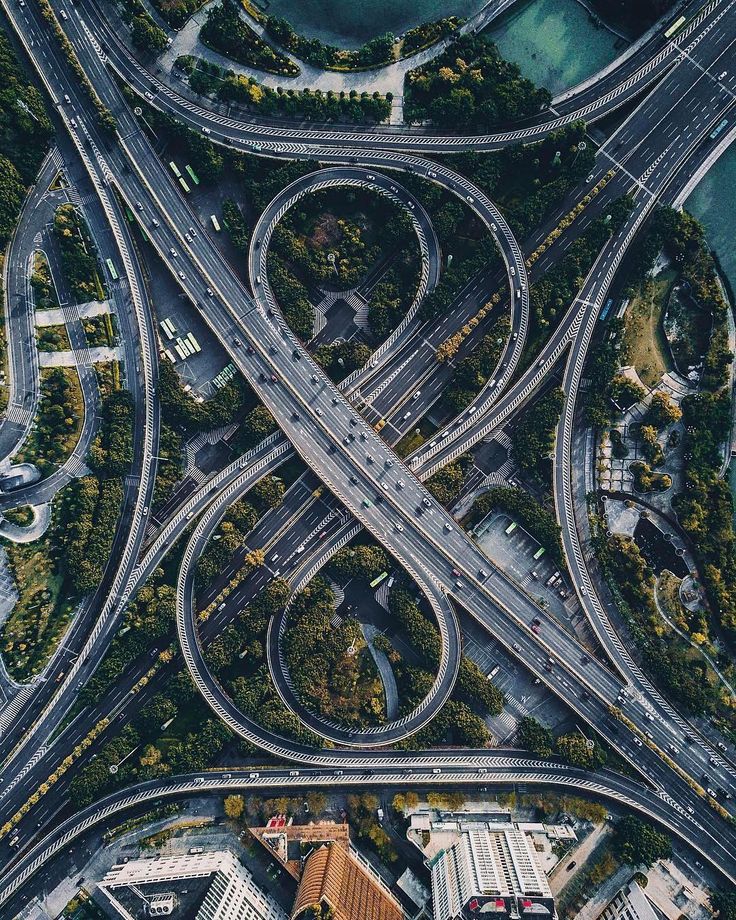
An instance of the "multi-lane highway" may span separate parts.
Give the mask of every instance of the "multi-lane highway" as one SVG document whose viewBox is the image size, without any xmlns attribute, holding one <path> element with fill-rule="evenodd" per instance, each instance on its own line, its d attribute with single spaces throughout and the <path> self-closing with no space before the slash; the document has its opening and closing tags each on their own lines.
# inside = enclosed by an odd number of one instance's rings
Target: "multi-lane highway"
<svg viewBox="0 0 736 920">
<path fill-rule="evenodd" d="M 114 110 L 121 127 L 119 143 L 102 147 L 86 114 L 88 106 L 34 9 L 8 11 L 32 43 L 28 49 L 54 96 L 67 90 L 95 161 L 78 145 L 102 197 L 113 182 L 129 205 L 141 201 L 147 220 L 158 219 L 153 243 L 245 376 L 250 380 L 300 455 L 357 520 L 393 553 L 434 601 L 440 624 L 455 622 L 440 594 L 454 597 L 593 726 L 605 725 L 610 707 L 620 704 L 623 682 L 612 672 L 588 658 L 575 641 L 558 629 L 541 639 L 528 630 L 537 606 L 478 551 L 419 481 L 331 385 L 282 322 L 257 282 L 255 301 L 224 263 L 206 233 L 185 239 L 194 217 L 123 104 L 102 60 L 116 49 L 113 65 L 143 93 L 142 72 L 91 6 L 69 19 L 68 34 L 104 102 Z M 655 69 L 672 71 L 626 124 L 635 139 L 624 152 L 622 136 L 604 155 L 635 192 L 633 214 L 600 256 L 578 298 L 534 368 L 505 396 L 484 399 L 478 417 L 461 423 L 451 442 L 411 466 L 423 472 L 482 437 L 477 426 L 497 424 L 519 405 L 566 347 L 571 349 L 573 384 L 578 382 L 597 310 L 624 251 L 670 180 L 689 165 L 714 122 L 729 110 L 733 96 L 729 74 L 716 76 L 733 44 L 732 2 L 708 3 L 673 43 L 667 43 L 633 74 L 633 82 L 590 110 L 595 114 L 611 110 L 618 98 L 640 90 Z M 653 748 L 634 746 L 635 738 L 650 732 L 654 745 L 663 753 L 681 728 L 644 685 L 640 698 L 623 697 L 634 732 L 622 725 L 611 743 L 677 800 L 664 799 L 672 821 L 683 821 L 691 837 L 711 848 L 712 861 L 733 878 L 731 833 L 683 778 Z M 482 149 L 541 136 L 556 122 L 541 120 L 540 125 L 488 138 L 465 138 L 325 132 L 256 126 L 266 134 L 281 130 L 280 151 L 302 156 L 318 154 L 334 161 L 351 162 L 358 149 L 361 162 L 417 171 L 417 161 L 430 180 L 439 168 L 403 153 L 379 152 L 402 149 L 411 140 L 416 149 Z M 228 490 L 197 527 L 188 547 L 180 581 L 179 610 L 185 657 L 210 705 L 232 724 L 224 702 L 211 696 L 213 684 L 198 660 L 191 599 L 191 562 L 230 496 Z M 162 87 L 156 99 L 201 128 L 217 122 L 218 139 L 241 143 L 253 139 L 253 127 L 230 123 L 186 103 Z M 392 753 L 303 752 L 289 742 L 278 754 L 318 764 L 339 763 L 347 755 L 369 765 L 391 759 Z M 512 259 L 498 241 L 508 270 L 512 300 L 528 296 L 519 246 L 509 241 Z M 697 778 L 708 752 L 697 744 L 681 752 L 678 768 Z M 474 204 L 480 193 L 455 176 L 448 187 Z M 109 622 L 121 593 L 107 600 L 100 623 Z M 450 660 L 458 639 L 446 632 L 443 661 Z M 358 181 L 377 181 L 356 168 Z M 579 589 L 584 598 L 589 590 L 582 574 Z M 69 699 L 69 678 L 58 697 Z M 603 99 L 602 84 L 596 90 L 596 103 Z M 134 520 L 141 521 L 140 496 Z M 44 724 L 32 738 L 43 739 Z M 724 768 L 726 786 L 733 779 Z M 370 154 L 361 147 L 372 142 Z"/>
</svg>

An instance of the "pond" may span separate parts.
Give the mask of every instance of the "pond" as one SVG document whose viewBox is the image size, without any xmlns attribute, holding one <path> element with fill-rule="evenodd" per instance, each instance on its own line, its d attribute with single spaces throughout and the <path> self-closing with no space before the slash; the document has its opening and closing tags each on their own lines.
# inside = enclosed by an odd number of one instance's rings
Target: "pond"
<svg viewBox="0 0 736 920">
<path fill-rule="evenodd" d="M 486 32 L 496 43 L 505 58 L 517 63 L 525 76 L 539 86 L 544 86 L 555 95 L 587 78 L 621 54 L 627 44 L 606 29 L 595 25 L 587 12 L 574 0 L 534 0 L 530 3 L 522 3 L 496 26 Z"/>
<path fill-rule="evenodd" d="M 466 18 L 475 14 L 485 5 L 486 0 L 359 0 L 269 0 L 256 0 L 257 5 L 269 14 L 286 18 L 299 33 L 342 47 L 356 47 L 379 34 L 390 32 L 399 34 L 421 23 L 455 15 Z"/>
<path fill-rule="evenodd" d="M 583 8 L 574 0 L 521 0 L 513 12 L 487 34 L 497 42 L 503 54 L 520 65 L 525 75 L 556 93 L 582 80 L 602 67 L 619 54 L 625 44 L 606 30 L 596 26 Z M 488 0 L 362 0 L 358 3 L 350 0 L 255 0 L 268 14 L 286 18 L 300 33 L 340 47 L 356 47 L 378 34 L 388 31 L 399 34 L 416 25 L 451 15 L 467 18 L 482 10 Z"/>
</svg>

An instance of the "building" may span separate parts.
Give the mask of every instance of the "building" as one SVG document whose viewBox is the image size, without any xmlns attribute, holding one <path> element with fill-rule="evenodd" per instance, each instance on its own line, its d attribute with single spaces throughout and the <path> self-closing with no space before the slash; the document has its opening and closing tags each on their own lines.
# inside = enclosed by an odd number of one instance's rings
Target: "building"
<svg viewBox="0 0 736 920">
<path fill-rule="evenodd" d="M 115 917 L 132 920 L 145 916 L 189 917 L 193 920 L 288 920 L 288 915 L 273 899 L 258 888 L 248 870 L 228 850 L 139 859 L 113 866 L 98 886 L 98 891 Z M 192 890 L 199 892 L 196 902 L 191 902 Z M 191 903 L 185 903 L 187 895 Z"/>
<path fill-rule="evenodd" d="M 626 886 L 618 891 L 599 916 L 599 920 L 658 920 L 659 916 L 650 903 L 641 887 L 634 880 Z"/>
<path fill-rule="evenodd" d="M 433 904 L 435 920 L 472 920 L 492 917 L 496 920 L 550 920 L 555 917 L 554 900 L 545 874 L 538 864 L 532 841 L 518 825 L 510 821 L 492 822 L 468 821 L 459 825 L 459 838 L 448 848 L 440 851 L 431 862 Z"/>
<path fill-rule="evenodd" d="M 305 864 L 292 914 L 292 920 L 311 920 L 315 913 L 310 909 L 317 904 L 325 911 L 331 909 L 332 920 L 403 920 L 404 913 L 399 903 L 380 880 L 368 868 L 363 866 L 353 850 L 336 842 L 320 846 L 309 855 Z"/>
</svg>

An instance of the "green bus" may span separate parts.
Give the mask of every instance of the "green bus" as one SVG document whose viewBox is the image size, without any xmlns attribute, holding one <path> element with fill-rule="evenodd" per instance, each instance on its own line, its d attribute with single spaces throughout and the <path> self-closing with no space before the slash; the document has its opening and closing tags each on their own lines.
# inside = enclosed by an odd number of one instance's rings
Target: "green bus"
<svg viewBox="0 0 736 920">
<path fill-rule="evenodd" d="M 370 583 L 370 587 L 373 588 L 377 587 L 384 579 L 388 577 L 388 573 L 389 572 L 385 571 L 380 574 L 374 579 Z"/>
<path fill-rule="evenodd" d="M 178 167 L 174 161 L 170 161 L 169 165 L 176 178 L 180 178 L 182 174 L 181 173 Z"/>
<path fill-rule="evenodd" d="M 111 259 L 107 258 L 106 261 L 106 265 L 112 280 L 117 280 L 119 276 Z"/>
<path fill-rule="evenodd" d="M 665 38 L 670 39 L 677 33 L 681 30 L 684 25 L 686 21 L 686 16 L 681 16 L 673 22 L 664 33 Z"/>
<path fill-rule="evenodd" d="M 516 528 L 517 528 L 517 524 L 516 522 L 512 522 L 505 530 L 505 534 L 508 536 L 513 533 Z"/>
<path fill-rule="evenodd" d="M 188 174 L 195 185 L 199 185 L 200 181 L 191 166 L 188 163 L 185 167 L 185 170 Z"/>
<path fill-rule="evenodd" d="M 541 547 L 534 553 L 533 558 L 534 560 L 538 560 L 545 552 L 545 547 Z"/>
</svg>

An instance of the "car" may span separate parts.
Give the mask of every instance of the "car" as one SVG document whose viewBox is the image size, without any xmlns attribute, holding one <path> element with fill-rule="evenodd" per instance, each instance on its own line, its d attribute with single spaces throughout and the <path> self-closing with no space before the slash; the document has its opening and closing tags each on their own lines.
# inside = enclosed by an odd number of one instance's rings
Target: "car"
<svg viewBox="0 0 736 920">
<path fill-rule="evenodd" d="M 510 274 L 513 276 L 517 275 L 516 274 L 516 270 L 514 266 L 510 266 Z"/>
<path fill-rule="evenodd" d="M 399 532 L 403 532 L 404 529 L 402 524 L 398 522 L 395 522 L 394 525 L 395 530 Z"/>
<path fill-rule="evenodd" d="M 71 100 L 68 94 L 64 94 L 64 101 L 67 105 L 71 103 Z"/>
<path fill-rule="evenodd" d="M 369 180 L 374 181 L 376 177 L 372 174 L 366 174 L 366 178 Z"/>
<path fill-rule="evenodd" d="M 185 280 L 185 276 L 183 272 L 179 270 L 178 275 L 181 280 Z"/>
<path fill-rule="evenodd" d="M 185 237 L 186 241 L 191 243 L 193 240 L 190 234 L 186 232 Z"/>
<path fill-rule="evenodd" d="M 718 741 L 717 746 L 721 751 L 725 753 L 728 749 L 725 743 Z"/>
<path fill-rule="evenodd" d="M 566 871 L 571 871 L 576 865 L 577 864 L 575 860 L 574 860 L 568 864 L 566 868 Z"/>
<path fill-rule="evenodd" d="M 292 413 L 292 419 L 296 421 L 300 420 L 300 415 L 295 409 Z"/>
<path fill-rule="evenodd" d="M 313 383 L 317 383 L 319 381 L 319 377 L 316 373 L 311 375 L 311 380 Z"/>
<path fill-rule="evenodd" d="M 144 94 L 145 98 L 150 101 L 153 100 L 154 97 L 152 93 L 148 91 L 147 90 Z"/>
<path fill-rule="evenodd" d="M 387 482 L 385 480 L 381 482 L 381 488 L 385 491 L 387 491 L 389 487 Z"/>
<path fill-rule="evenodd" d="M 260 777 L 260 773 L 256 772 L 253 772 L 249 773 L 249 778 L 252 779 L 257 779 Z"/>
<path fill-rule="evenodd" d="M 389 458 L 385 461 L 385 465 L 387 468 L 391 468 L 393 465 L 393 460 Z"/>
<path fill-rule="evenodd" d="M 515 651 L 520 652 L 521 650 L 521 646 L 516 642 L 514 642 L 512 646 Z"/>
<path fill-rule="evenodd" d="M 321 408 L 317 407 L 315 410 L 317 416 L 322 417 L 323 415 L 323 411 Z"/>
<path fill-rule="evenodd" d="M 688 805 L 687 807 L 686 805 L 686 809 L 690 815 L 695 814 L 694 809 L 692 806 Z"/>
<path fill-rule="evenodd" d="M 292 357 L 296 360 L 301 360 L 302 356 L 300 351 L 299 350 L 295 348 L 292 353 Z"/>
<path fill-rule="evenodd" d="M 334 771 L 334 775 L 337 776 L 342 776 L 344 773 L 344 771 L 340 769 Z"/>
<path fill-rule="evenodd" d="M 460 580 L 456 580 L 455 583 L 455 587 L 459 590 L 463 588 L 463 584 Z"/>
<path fill-rule="evenodd" d="M 233 340 L 233 344 L 239 347 L 242 343 L 240 339 L 238 337 L 234 337 Z"/>
<path fill-rule="evenodd" d="M 441 768 L 435 767 L 437 768 L 433 768 L 432 773 L 435 774 L 439 774 L 442 772 Z"/>
<path fill-rule="evenodd" d="M 209 297 L 213 297 L 214 296 L 214 292 L 211 288 L 207 287 L 206 290 L 206 292 Z"/>
<path fill-rule="evenodd" d="M 358 482 L 358 478 L 354 474 L 350 476 L 350 482 L 353 484 L 357 484 Z"/>
<path fill-rule="evenodd" d="M 65 21 L 68 20 L 68 15 L 65 10 L 61 10 L 60 13 L 61 18 Z"/>
<path fill-rule="evenodd" d="M 278 381 L 278 377 L 274 374 L 272 373 L 270 377 L 272 383 L 276 383 Z"/>
<path fill-rule="evenodd" d="M 552 672 L 553 668 L 548 662 L 544 664 L 544 669 L 548 672 Z"/>
<path fill-rule="evenodd" d="M 170 255 L 175 258 L 178 257 L 178 252 L 172 247 L 170 247 Z"/>
<path fill-rule="evenodd" d="M 429 498 L 425 497 L 423 497 L 422 502 L 425 507 L 431 507 L 431 502 Z"/>
<path fill-rule="evenodd" d="M 152 220 L 152 226 L 157 228 L 158 227 L 160 226 L 158 219 L 154 218 Z"/>
<path fill-rule="evenodd" d="M 446 522 L 444 525 L 444 530 L 447 532 L 451 532 L 453 529 L 452 525 Z"/>
<path fill-rule="evenodd" d="M 197 236 L 197 232 L 196 231 L 193 227 L 189 227 L 189 232 L 193 238 Z"/>
<path fill-rule="evenodd" d="M 590 182 L 594 178 L 594 174 L 592 173 L 588 175 L 586 179 L 586 182 Z"/>
<path fill-rule="evenodd" d="M 404 488 L 404 481 L 400 479 L 396 481 L 397 488 L 402 489 Z"/>
<path fill-rule="evenodd" d="M 635 744 L 639 747 L 643 747 L 643 743 L 640 738 L 634 736 L 633 740 Z"/>
<path fill-rule="evenodd" d="M 421 390 L 418 390 L 413 394 L 412 399 L 413 400 L 414 400 L 418 399 L 421 393 Z"/>
</svg>

